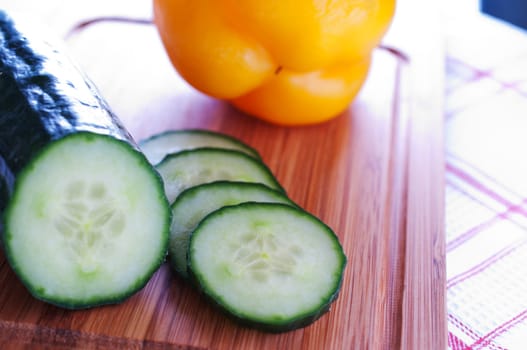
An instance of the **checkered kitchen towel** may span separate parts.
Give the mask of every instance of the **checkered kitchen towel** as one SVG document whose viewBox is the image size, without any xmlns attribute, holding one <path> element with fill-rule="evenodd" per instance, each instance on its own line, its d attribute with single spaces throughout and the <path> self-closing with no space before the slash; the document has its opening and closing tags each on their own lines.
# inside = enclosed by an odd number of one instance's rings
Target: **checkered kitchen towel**
<svg viewBox="0 0 527 350">
<path fill-rule="evenodd" d="M 527 32 L 478 13 L 476 2 L 449 1 L 455 10 L 447 11 L 445 27 L 447 34 L 447 76 L 445 126 L 446 140 L 446 227 L 448 334 L 449 349 L 527 349 Z"/>
</svg>

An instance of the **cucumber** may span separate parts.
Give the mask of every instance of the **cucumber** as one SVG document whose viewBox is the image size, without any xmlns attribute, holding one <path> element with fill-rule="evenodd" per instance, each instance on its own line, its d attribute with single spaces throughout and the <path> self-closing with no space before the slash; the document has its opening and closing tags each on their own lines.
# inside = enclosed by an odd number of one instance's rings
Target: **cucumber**
<svg viewBox="0 0 527 350">
<path fill-rule="evenodd" d="M 218 181 L 200 185 L 187 189 L 180 194 L 172 205 L 172 222 L 169 243 L 169 256 L 173 269 L 183 277 L 187 278 L 187 255 L 188 243 L 190 235 L 195 226 L 207 215 L 213 211 L 225 206 L 251 201 L 258 202 L 273 202 L 296 205 L 281 192 L 271 189 L 263 184 L 225 181 Z"/>
<path fill-rule="evenodd" d="M 151 165 L 93 85 L 57 47 L 30 33 L 0 11 L 0 124 L 0 180 L 7 203 L 2 214 L 4 228 L 3 241 L 6 258 L 13 270 L 32 295 L 39 299 L 62 307 L 76 309 L 120 302 L 141 289 L 166 258 L 171 214 L 161 178 Z"/>
<path fill-rule="evenodd" d="M 342 281 L 346 258 L 338 239 L 331 229 L 317 218 L 297 207 L 275 203 L 242 203 L 237 205 L 224 207 L 213 212 L 200 222 L 190 237 L 188 267 L 191 278 L 205 295 L 231 317 L 245 325 L 273 332 L 284 332 L 309 325 L 326 312 L 338 295 Z"/>
<path fill-rule="evenodd" d="M 260 161 L 240 151 L 215 148 L 196 148 L 198 149 L 185 150 L 175 153 L 167 155 L 156 167 L 164 180 L 165 190 L 168 200 L 172 203 L 183 190 L 196 185 L 221 180 L 261 183 L 277 190 L 284 192 L 283 189 L 266 165 Z"/>
<path fill-rule="evenodd" d="M 139 145 L 141 149 L 150 162 L 155 165 L 159 163 L 166 155 L 184 150 L 197 148 L 210 147 L 232 149 L 243 152 L 257 159 L 261 159 L 259 153 L 253 148 L 244 143 L 238 139 L 222 133 L 200 129 L 184 129 L 182 130 L 172 130 L 159 133 L 141 141 Z"/>
<path fill-rule="evenodd" d="M 11 194 L 11 191 L 14 185 L 14 177 L 12 173 L 8 167 L 4 159 L 0 156 L 0 213 L 4 212 L 8 200 Z M 0 218 L 0 235 L 2 232 L 2 224 Z"/>
<path fill-rule="evenodd" d="M 12 189 L 14 186 L 14 177 L 12 173 L 5 162 L 0 153 L 0 242 L 1 242 L 4 230 L 3 229 L 3 224 L 1 214 L 4 211 L 11 194 Z"/>
</svg>

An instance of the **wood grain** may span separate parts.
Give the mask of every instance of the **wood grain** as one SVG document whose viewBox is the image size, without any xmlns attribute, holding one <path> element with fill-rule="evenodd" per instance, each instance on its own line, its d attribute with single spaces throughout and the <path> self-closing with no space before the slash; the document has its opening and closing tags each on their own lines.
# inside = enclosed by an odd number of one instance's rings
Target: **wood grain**
<svg viewBox="0 0 527 350">
<path fill-rule="evenodd" d="M 348 261 L 341 294 L 329 312 L 311 326 L 284 334 L 269 334 L 241 327 L 212 307 L 190 286 L 172 273 L 166 265 L 162 266 L 143 290 L 121 304 L 80 311 L 67 311 L 37 301 L 29 295 L 0 254 L 0 349 L 13 348 L 183 349 L 446 349 L 445 272 L 443 219 L 442 60 L 439 42 L 430 39 L 439 36 L 436 23 L 418 19 L 408 6 L 422 7 L 430 1 L 402 0 L 391 31 L 386 40 L 392 49 L 376 49 L 370 75 L 358 98 L 345 113 L 330 122 L 310 127 L 278 127 L 246 116 L 224 103 L 196 92 L 180 79 L 168 63 L 153 26 L 105 23 L 90 27 L 68 39 L 66 46 L 71 55 L 95 82 L 114 110 L 137 140 L 166 129 L 201 128 L 220 131 L 239 138 L 257 149 L 292 199 L 332 227 L 342 242 Z M 78 19 L 99 15 L 150 16 L 144 1 L 114 1 L 109 9 L 106 1 L 79 1 L 76 7 L 65 1 L 53 0 L 51 7 L 67 9 L 68 16 L 49 11 L 41 17 L 53 23 L 53 30 L 62 34 Z M 420 24 L 420 36 L 413 35 L 411 23 Z M 30 0 L 16 1 L 17 10 Z"/>
<path fill-rule="evenodd" d="M 404 287 L 402 308 L 401 349 L 423 349 L 428 348 L 447 349 L 446 317 L 439 317 L 435 315 L 446 315 L 446 272 L 444 226 L 444 169 L 443 126 L 444 44 L 442 35 L 441 4 L 431 1 L 400 1 L 398 9 L 398 20 L 408 25 L 399 25 L 389 34 L 396 38 L 412 38 L 408 40 L 397 40 L 398 46 L 403 52 L 408 53 L 408 64 L 404 66 L 402 85 L 405 89 L 400 96 L 403 113 L 410 117 L 407 141 L 409 148 L 406 171 L 407 192 L 406 197 L 406 218 L 404 230 L 405 236 Z"/>
</svg>

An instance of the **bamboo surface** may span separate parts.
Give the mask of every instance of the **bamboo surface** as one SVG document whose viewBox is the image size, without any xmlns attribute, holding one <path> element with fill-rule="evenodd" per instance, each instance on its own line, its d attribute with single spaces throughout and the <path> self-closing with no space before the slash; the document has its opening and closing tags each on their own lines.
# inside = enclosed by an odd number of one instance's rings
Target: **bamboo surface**
<svg viewBox="0 0 527 350">
<path fill-rule="evenodd" d="M 67 50 L 92 79 L 136 140 L 167 129 L 200 128 L 220 131 L 239 138 L 258 150 L 292 200 L 327 223 L 339 236 L 348 260 L 340 296 L 326 315 L 307 328 L 280 334 L 269 334 L 241 327 L 212 307 L 186 282 L 174 275 L 165 263 L 144 289 L 121 304 L 78 311 L 64 310 L 33 299 L 18 280 L 0 252 L 0 348 L 175 349 L 446 349 L 445 271 L 443 205 L 442 77 L 443 71 L 439 26 L 429 6 L 431 1 L 401 0 L 386 43 L 390 47 L 376 49 L 369 77 L 359 96 L 345 113 L 330 122 L 309 127 L 279 127 L 245 116 L 225 103 L 205 96 L 193 90 L 178 77 L 168 62 L 153 26 L 109 23 L 97 24 L 69 37 L 65 44 Z M 149 6 L 142 1 L 115 1 L 109 6 L 105 0 L 72 2 L 53 0 L 40 13 L 40 21 L 49 23 L 52 30 L 61 34 L 79 19 L 99 15 L 149 16 Z M 14 10 L 34 10 L 38 1 L 11 1 Z"/>
</svg>

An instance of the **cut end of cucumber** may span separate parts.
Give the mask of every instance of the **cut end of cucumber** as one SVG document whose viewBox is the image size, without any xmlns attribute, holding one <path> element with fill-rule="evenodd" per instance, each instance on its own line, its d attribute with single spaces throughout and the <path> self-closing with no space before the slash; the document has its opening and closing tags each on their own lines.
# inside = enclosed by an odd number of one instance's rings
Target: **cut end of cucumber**
<svg viewBox="0 0 527 350">
<path fill-rule="evenodd" d="M 122 234 L 126 227 L 126 217 L 117 200 L 110 194 L 111 190 L 102 182 L 82 180 L 69 182 L 65 190 L 63 200 L 59 205 L 57 214 L 53 226 L 67 243 L 66 251 L 69 255 L 72 262 L 78 265 L 78 269 L 81 274 L 91 274 L 97 271 L 104 262 L 104 256 L 107 250 L 112 249 L 112 244 Z M 38 212 L 42 212 L 43 208 L 39 208 Z"/>
<path fill-rule="evenodd" d="M 249 232 L 240 237 L 240 242 L 232 245 L 232 259 L 231 264 L 226 266 L 228 275 L 239 278 L 247 278 L 257 283 L 264 283 L 268 282 L 273 278 L 282 278 L 287 279 L 294 276 L 295 269 L 304 253 L 303 249 L 299 246 L 295 244 L 290 245 L 278 236 L 271 232 L 267 232 L 265 227 L 256 223 L 252 232 Z"/>
<path fill-rule="evenodd" d="M 142 287 L 164 260 L 168 242 L 170 211 L 160 178 L 145 158 L 128 144 L 107 136 L 84 133 L 77 133 L 51 143 L 22 172 L 16 181 L 14 193 L 6 212 L 6 255 L 14 270 L 35 297 L 64 307 L 79 308 L 116 302 L 124 299 Z"/>
<path fill-rule="evenodd" d="M 316 218 L 300 209 L 281 204 L 269 203 L 245 203 L 235 206 L 225 207 L 207 216 L 198 226 L 191 236 L 189 255 L 189 267 L 191 274 L 204 293 L 229 314 L 246 325 L 277 332 L 292 330 L 309 324 L 319 318 L 336 298 L 341 284 L 346 259 L 338 240 L 332 231 Z"/>
</svg>

